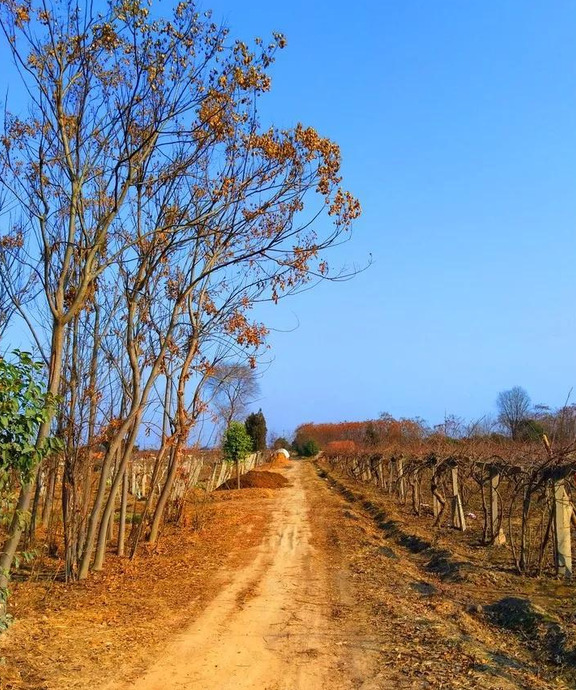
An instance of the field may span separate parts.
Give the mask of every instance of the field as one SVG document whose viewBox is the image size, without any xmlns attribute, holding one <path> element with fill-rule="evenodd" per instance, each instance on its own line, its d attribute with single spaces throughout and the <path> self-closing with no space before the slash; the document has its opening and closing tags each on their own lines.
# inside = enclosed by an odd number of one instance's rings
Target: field
<svg viewBox="0 0 576 690">
<path fill-rule="evenodd" d="M 550 579 L 525 578 L 478 558 L 477 550 L 449 530 L 436 531 L 409 515 L 379 489 L 348 478 L 321 459 L 315 462 L 295 460 L 262 468 L 267 472 L 285 476 L 290 485 L 279 488 L 251 488 L 217 491 L 189 527 L 165 535 L 159 546 L 133 561 L 110 554 L 110 569 L 82 584 L 40 581 L 18 583 L 12 594 L 17 621 L 2 639 L 1 688 L 22 690 L 196 688 L 491 688 L 569 688 L 575 679 L 572 653 L 575 614 L 573 586 Z M 520 626 L 512 610 L 493 605 L 511 596 L 528 602 L 533 619 Z M 438 553 L 455 568 L 432 568 L 429 564 Z M 430 542 L 425 549 L 414 548 L 419 543 Z"/>
</svg>

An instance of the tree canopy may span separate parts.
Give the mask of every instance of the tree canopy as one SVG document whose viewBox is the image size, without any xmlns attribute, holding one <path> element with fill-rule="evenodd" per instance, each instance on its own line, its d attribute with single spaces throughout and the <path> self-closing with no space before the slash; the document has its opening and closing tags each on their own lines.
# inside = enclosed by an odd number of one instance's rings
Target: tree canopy
<svg viewBox="0 0 576 690">
<path fill-rule="evenodd" d="M 312 280 L 332 277 L 324 252 L 345 236 L 361 208 L 341 182 L 339 145 L 300 122 L 284 129 L 260 123 L 258 100 L 271 89 L 270 68 L 286 41 L 280 33 L 248 43 L 236 39 L 191 0 L 180 1 L 166 17 L 141 0 L 112 0 L 102 5 L 71 0 L 32 0 L 22 3 L 0 1 L 0 29 L 18 72 L 26 104 L 8 102 L 3 114 L 0 141 L 0 203 L 5 221 L 0 238 L 0 335 L 10 319 L 19 319 L 45 363 L 44 388 L 59 404 L 46 415 L 38 430 L 36 445 L 41 448 L 56 420 L 63 441 L 62 504 L 67 578 L 86 578 L 89 568 L 101 569 L 106 555 L 107 530 L 139 434 L 156 431 L 162 444 L 155 475 L 165 478 L 153 519 L 158 524 L 184 449 L 210 404 L 207 385 L 225 362 L 238 361 L 254 368 L 268 329 L 252 315 L 256 301 L 276 301 L 305 287 Z M 16 519 L 0 554 L 0 586 L 9 570 L 23 529 Z M 32 480 L 23 486 L 17 507 L 18 515 L 29 510 L 33 491 Z"/>
<path fill-rule="evenodd" d="M 237 463 L 243 459 L 252 452 L 253 448 L 252 446 L 253 442 L 242 423 L 234 420 L 227 429 L 224 437 L 223 448 L 224 457 L 228 460 Z"/>
<path fill-rule="evenodd" d="M 261 409 L 256 413 L 252 413 L 246 418 L 245 423 L 246 431 L 251 438 L 253 443 L 253 450 L 258 451 L 262 451 L 266 450 L 267 428 L 265 417 Z"/>
<path fill-rule="evenodd" d="M 226 429 L 233 420 L 237 419 L 244 414 L 249 404 L 258 396 L 260 389 L 255 369 L 245 364 L 236 362 L 232 363 L 222 363 L 213 367 L 206 384 L 206 392 L 215 408 L 219 420 Z"/>
<path fill-rule="evenodd" d="M 497 398 L 498 419 L 501 425 L 507 429 L 514 440 L 517 439 L 522 423 L 528 418 L 531 405 L 531 401 L 529 396 L 525 389 L 519 386 L 516 386 L 508 390 L 500 392 Z"/>
</svg>

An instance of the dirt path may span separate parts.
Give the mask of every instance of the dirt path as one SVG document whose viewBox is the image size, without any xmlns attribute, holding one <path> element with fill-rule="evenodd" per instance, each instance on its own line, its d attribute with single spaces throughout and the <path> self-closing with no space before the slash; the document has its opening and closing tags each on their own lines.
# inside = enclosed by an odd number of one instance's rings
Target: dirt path
<svg viewBox="0 0 576 690">
<path fill-rule="evenodd" d="M 374 501 L 387 500 L 376 490 L 331 473 L 325 465 L 293 460 L 283 467 L 269 466 L 270 471 L 280 471 L 291 481 L 288 487 L 219 492 L 193 508 L 199 525 L 168 529 L 157 549 L 144 549 L 135 561 L 110 556 L 110 569 L 74 586 L 41 580 L 19 584 L 13 599 L 16 622 L 0 639 L 0 690 L 457 690 L 565 690 L 575 687 L 572 667 L 562 667 L 532 641 L 492 625 L 481 611 L 491 582 L 481 567 L 458 583 L 442 577 L 417 550 L 410 550 L 411 539 L 395 539 L 374 511 Z M 512 583 L 508 591 L 494 593 L 495 598 L 517 593 Z M 416 528 L 408 519 L 405 530 Z"/>
<path fill-rule="evenodd" d="M 274 492 L 268 530 L 261 542 L 246 553 L 245 567 L 231 574 L 217 595 L 187 629 L 176 635 L 151 662 L 147 670 L 129 683 L 107 684 L 103 690 L 308 690 L 414 690 L 419 689 L 550 690 L 570 687 L 553 671 L 543 669 L 528 646 L 512 634 L 499 632 L 470 611 L 471 593 L 425 572 L 415 555 L 388 540 L 359 502 L 349 501 L 309 462 L 296 461 L 283 471 L 292 485 Z"/>
<path fill-rule="evenodd" d="M 344 630 L 333 615 L 334 603 L 327 570 L 329 565 L 312 544 L 313 507 L 310 501 L 309 483 L 318 482 L 309 465 L 295 463 L 288 474 L 293 485 L 278 492 L 278 503 L 272 517 L 269 534 L 259 547 L 252 563 L 237 575 L 211 603 L 197 621 L 174 640 L 173 644 L 138 682 L 122 686 L 139 690 L 230 689 L 257 688 L 262 690 L 307 689 L 351 687 L 351 676 L 357 676 L 355 655 L 341 653 L 357 633 Z"/>
</svg>

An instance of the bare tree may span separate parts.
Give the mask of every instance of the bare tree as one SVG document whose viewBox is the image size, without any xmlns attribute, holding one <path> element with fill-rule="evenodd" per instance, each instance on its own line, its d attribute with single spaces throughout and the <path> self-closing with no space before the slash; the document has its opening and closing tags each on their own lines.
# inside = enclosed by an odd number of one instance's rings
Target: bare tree
<svg viewBox="0 0 576 690">
<path fill-rule="evenodd" d="M 491 415 L 484 415 L 480 418 L 469 422 L 466 427 L 464 435 L 467 438 L 476 438 L 489 436 L 497 430 L 498 424 L 496 418 Z"/>
<path fill-rule="evenodd" d="M 448 438 L 457 439 L 465 435 L 467 430 L 464 418 L 461 417 L 454 414 L 445 414 L 443 423 L 434 426 L 434 432 L 438 433 Z"/>
<path fill-rule="evenodd" d="M 516 440 L 523 421 L 527 420 L 531 405 L 531 401 L 527 391 L 518 385 L 508 390 L 500 392 L 497 399 L 498 420 L 509 432 L 513 440 Z"/>
<path fill-rule="evenodd" d="M 40 427 L 37 443 L 42 443 L 55 420 L 65 439 L 64 510 L 68 516 L 80 509 L 81 521 L 67 533 L 67 568 L 72 577 L 86 578 L 90 567 L 102 568 L 116 504 L 136 440 L 171 357 L 177 365 L 173 403 L 176 414 L 174 448 L 165 493 L 169 493 L 178 458 L 202 405 L 199 388 L 215 364 L 207 349 L 228 342 L 251 364 L 268 330 L 248 317 L 255 302 L 295 293 L 313 279 L 330 277 L 323 252 L 342 238 L 360 211 L 357 200 L 341 187 L 339 147 L 301 123 L 288 130 L 262 129 L 257 116 L 257 98 L 271 87 L 267 71 L 284 39 L 278 33 L 267 47 L 259 38 L 251 50 L 243 41 L 230 42 L 227 29 L 218 26 L 190 0 L 178 3 L 170 20 L 151 18 L 146 2 L 113 0 L 101 11 L 75 0 L 24 3 L 0 2 L 0 26 L 30 100 L 26 118 L 4 112 L 0 142 L 0 192 L 10 210 L 7 235 L 0 237 L 1 286 L 34 286 L 23 307 L 20 293 L 8 292 L 11 310 L 26 322 L 46 361 L 47 392 L 60 399 L 60 410 Z M 14 520 L 0 554 L 0 588 L 4 588 L 22 532 L 22 519 Z M 32 479 L 22 490 L 17 508 L 20 516 L 28 512 L 34 486 Z M 331 223 L 315 223 L 323 209 L 331 216 Z M 40 321 L 44 331 L 36 333 L 32 326 Z M 91 485 L 92 465 L 99 471 Z"/>
<path fill-rule="evenodd" d="M 215 367 L 209 380 L 207 387 L 213 398 L 213 402 L 224 429 L 228 427 L 232 421 L 243 416 L 249 404 L 255 400 L 259 393 L 260 389 L 255 370 L 249 366 L 239 363 L 221 364 Z"/>
</svg>

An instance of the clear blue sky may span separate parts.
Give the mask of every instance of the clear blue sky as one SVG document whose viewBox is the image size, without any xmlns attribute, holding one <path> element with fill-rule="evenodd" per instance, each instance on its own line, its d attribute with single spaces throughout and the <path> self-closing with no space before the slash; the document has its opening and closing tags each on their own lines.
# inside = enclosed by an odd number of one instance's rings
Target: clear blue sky
<svg viewBox="0 0 576 690">
<path fill-rule="evenodd" d="M 365 419 L 386 411 L 399 416 L 421 415 L 431 423 L 440 423 L 446 411 L 474 419 L 494 410 L 497 392 L 515 385 L 525 386 L 535 403 L 562 405 L 576 378 L 576 3 L 572 1 L 530 2 L 523 0 L 391 0 L 352 3 L 302 0 L 280 3 L 212 0 L 212 9 L 241 36 L 264 35 L 275 29 L 285 32 L 289 43 L 276 62 L 272 92 L 263 103 L 266 115 L 282 126 L 301 120 L 338 141 L 343 152 L 345 181 L 362 201 L 364 212 L 349 243 L 331 257 L 331 264 L 362 262 L 372 253 L 373 267 L 349 283 L 328 284 L 264 312 L 279 330 L 299 327 L 292 332 L 271 334 L 273 362 L 262 377 L 262 407 L 273 430 L 291 429 L 300 422 Z"/>
<path fill-rule="evenodd" d="M 397 416 L 422 416 L 434 425 L 448 412 L 474 419 L 493 411 L 498 391 L 517 385 L 525 386 L 534 402 L 560 406 L 576 381 L 576 1 L 528 2 L 524 0 L 387 0 L 346 3 L 336 0 L 292 0 L 288 2 L 207 0 L 202 4 L 242 39 L 284 31 L 289 42 L 273 68 L 273 91 L 261 101 L 263 117 L 282 127 L 301 121 L 337 141 L 343 151 L 345 184 L 360 198 L 364 211 L 349 243 L 329 256 L 332 266 L 363 264 L 372 256 L 372 267 L 345 284 L 329 284 L 262 310 L 260 315 L 277 330 L 270 335 L 272 361 L 263 375 L 261 404 L 271 430 L 288 432 L 301 422 L 367 419 L 385 411 Z"/>
</svg>

